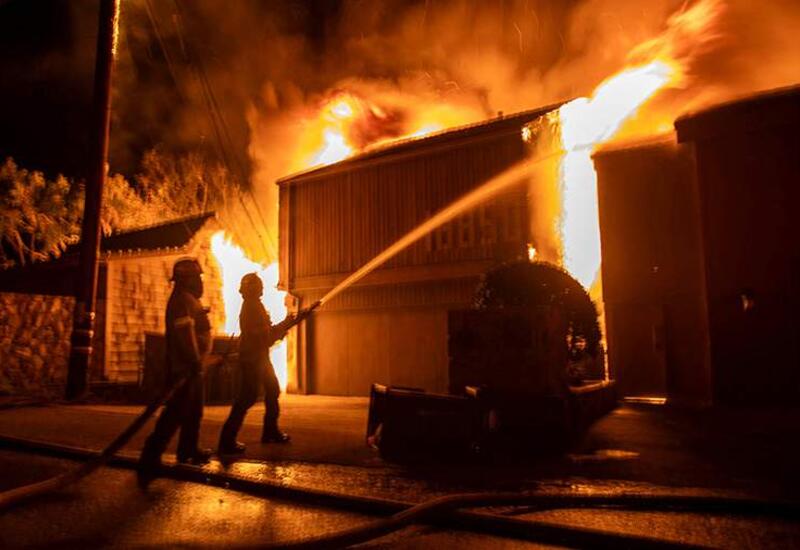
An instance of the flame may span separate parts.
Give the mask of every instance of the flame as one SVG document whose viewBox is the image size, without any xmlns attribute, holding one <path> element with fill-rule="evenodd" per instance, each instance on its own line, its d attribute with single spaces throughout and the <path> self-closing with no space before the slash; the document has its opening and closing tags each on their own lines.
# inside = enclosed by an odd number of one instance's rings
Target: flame
<svg viewBox="0 0 800 550">
<path fill-rule="evenodd" d="M 597 146 L 613 138 L 624 124 L 634 116 L 642 105 L 663 88 L 684 86 L 689 63 L 692 58 L 717 36 L 712 32 L 712 25 L 723 6 L 718 0 L 704 0 L 671 16 L 664 33 L 634 49 L 629 59 L 648 60 L 626 68 L 601 83 L 589 98 L 582 97 L 565 104 L 557 111 L 554 121 L 558 127 L 561 147 L 564 152 L 559 172 L 562 210 L 560 225 L 564 266 L 585 288 L 591 288 L 597 279 L 601 260 L 598 207 L 597 202 L 597 176 L 590 156 Z"/>
<path fill-rule="evenodd" d="M 356 98 L 348 94 L 341 94 L 324 105 L 321 110 L 317 124 L 321 126 L 320 131 L 322 138 L 322 144 L 316 151 L 311 154 L 310 159 L 302 162 L 308 166 L 326 165 L 337 162 L 351 155 L 356 146 L 347 139 L 347 130 L 356 117 L 356 113 L 359 109 Z"/>
<path fill-rule="evenodd" d="M 672 80 L 677 73 L 671 64 L 663 61 L 654 61 L 646 65 L 627 69 L 602 83 L 590 98 L 579 98 L 562 106 L 557 113 L 560 129 L 560 144 L 565 153 L 561 162 L 560 183 L 562 199 L 561 237 L 563 245 L 563 262 L 566 269 L 586 288 L 590 288 L 596 279 L 601 260 L 598 207 L 597 202 L 597 178 L 591 156 L 595 146 L 611 138 L 625 121 L 632 116 L 643 103 Z"/>
<path fill-rule="evenodd" d="M 534 262 L 536 259 L 537 255 L 537 251 L 535 247 L 530 243 L 529 244 L 528 242 L 527 247 L 528 258 L 530 262 Z"/>
<path fill-rule="evenodd" d="M 304 121 L 304 129 L 300 138 L 291 170 L 301 170 L 334 163 L 373 147 L 386 145 L 399 140 L 420 138 L 445 129 L 475 121 L 480 118 L 474 109 L 444 102 L 433 102 L 420 98 L 390 96 L 384 97 L 377 93 L 374 99 L 353 91 L 338 91 L 323 103 L 313 116 Z"/>
<path fill-rule="evenodd" d="M 242 298 L 238 291 L 241 278 L 248 273 L 257 273 L 264 283 L 264 291 L 262 302 L 269 313 L 273 324 L 281 321 L 287 316 L 287 309 L 284 300 L 286 293 L 276 289 L 278 278 L 278 263 L 274 262 L 267 266 L 262 265 L 250 260 L 242 250 L 226 238 L 223 231 L 217 231 L 211 238 L 211 246 L 212 254 L 219 264 L 223 286 L 222 290 L 225 312 L 224 332 L 237 336 L 240 332 L 238 320 L 242 304 Z M 285 390 L 287 381 L 287 345 L 285 339 L 271 348 L 270 358 L 282 390 Z"/>
</svg>

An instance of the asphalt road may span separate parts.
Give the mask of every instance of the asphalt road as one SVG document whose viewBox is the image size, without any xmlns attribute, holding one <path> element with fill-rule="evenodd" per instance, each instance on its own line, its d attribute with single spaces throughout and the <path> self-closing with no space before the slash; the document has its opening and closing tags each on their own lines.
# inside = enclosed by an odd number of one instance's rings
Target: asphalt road
<svg viewBox="0 0 800 550">
<path fill-rule="evenodd" d="M 800 410 L 739 410 L 692 411 L 653 407 L 624 405 L 596 423 L 581 441 L 565 454 L 547 453 L 481 468 L 435 463 L 410 467 L 387 463 L 365 445 L 367 399 L 288 395 L 282 398 L 282 427 L 294 436 L 290 445 L 261 445 L 259 441 L 263 405 L 255 405 L 248 415 L 239 438 L 249 445 L 246 458 L 278 465 L 287 463 L 293 466 L 275 473 L 280 479 L 286 470 L 297 476 L 297 464 L 304 464 L 303 472 L 338 466 L 347 486 L 353 486 L 349 472 L 364 472 L 371 484 L 364 490 L 382 493 L 400 490 L 407 484 L 422 485 L 429 491 L 458 491 L 507 486 L 526 486 L 543 481 L 569 484 L 614 483 L 714 489 L 770 498 L 796 499 L 800 493 Z M 142 407 L 105 405 L 57 406 L 0 410 L 0 434 L 100 450 L 140 412 Z M 200 444 L 214 448 L 229 408 L 225 406 L 210 406 L 205 409 Z M 123 450 L 137 454 L 152 425 L 152 420 Z"/>
<path fill-rule="evenodd" d="M 9 511 L 0 517 L 0 548 L 52 548 L 153 547 L 170 548 L 178 545 L 216 547 L 245 544 L 281 543 L 324 534 L 367 523 L 373 519 L 365 515 L 245 495 L 233 491 L 200 484 L 163 479 L 157 480 L 144 492 L 137 486 L 134 473 L 129 470 L 103 468 L 76 486 Z M 569 526 L 658 538 L 672 542 L 719 548 L 800 548 L 800 528 L 795 522 L 767 517 L 746 518 L 712 514 L 637 512 L 610 510 L 559 510 L 527 512 L 525 508 L 504 508 L 491 511 L 525 519 L 545 521 Z M 461 531 L 449 531 L 423 526 L 414 526 L 360 546 L 366 548 L 543 548 L 547 546 L 517 540 Z M 75 466 L 75 462 L 0 450 L 0 469 L 5 487 L 26 483 L 60 473 Z"/>
<path fill-rule="evenodd" d="M 283 426 L 295 436 L 290 446 L 258 445 L 260 409 L 251 411 L 241 436 L 249 445 L 247 459 L 225 466 L 215 462 L 207 470 L 278 483 L 286 486 L 416 502 L 457 492 L 535 490 L 547 494 L 661 494 L 738 496 L 798 500 L 797 447 L 800 436 L 798 411 L 681 411 L 658 407 L 624 406 L 597 423 L 568 453 L 521 458 L 508 464 L 472 465 L 429 464 L 412 466 L 387 463 L 364 445 L 366 400 L 292 396 L 284 400 Z M 92 547 L 184 544 L 209 546 L 292 540 L 353 526 L 372 519 L 361 514 L 250 496 L 211 486 L 160 479 L 143 493 L 130 470 L 103 468 L 75 487 L 0 516 L 0 547 Z M 713 547 L 738 548 L 800 548 L 800 529 L 795 522 L 769 516 L 735 517 L 729 515 L 609 510 L 563 510 L 533 511 L 522 507 L 490 510 L 512 517 Z M 96 449 L 101 448 L 139 412 L 139 407 L 103 405 L 57 406 L 0 410 L 0 434 Z M 366 547 L 432 548 L 437 547 L 496 548 L 538 547 L 532 544 L 478 534 L 416 526 L 370 543 Z M 0 450 L 0 490 L 41 480 L 77 465 L 72 461 Z M 207 407 L 201 440 L 213 446 L 228 407 Z M 151 424 L 124 451 L 134 457 Z"/>
</svg>

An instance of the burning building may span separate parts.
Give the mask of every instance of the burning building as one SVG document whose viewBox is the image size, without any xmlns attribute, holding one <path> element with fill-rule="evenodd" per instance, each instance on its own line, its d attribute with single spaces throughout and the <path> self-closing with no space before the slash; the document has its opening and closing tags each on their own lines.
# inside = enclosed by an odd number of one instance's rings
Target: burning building
<svg viewBox="0 0 800 550">
<path fill-rule="evenodd" d="M 96 329 L 93 341 L 94 354 L 90 375 L 93 381 L 136 384 L 141 380 L 144 366 L 146 333 L 163 333 L 163 316 L 169 294 L 172 263 L 181 256 L 196 255 L 204 266 L 207 290 L 204 300 L 211 307 L 214 325 L 221 327 L 224 322 L 220 273 L 210 249 L 210 237 L 220 229 L 212 214 L 203 214 L 108 236 L 102 240 L 98 282 L 98 305 Z M 4 324 L 4 357 L 9 358 L 4 370 L 12 387 L 58 384 L 66 372 L 78 261 L 77 254 L 70 250 L 60 259 L 0 272 L 0 291 Z"/>
<path fill-rule="evenodd" d="M 447 311 L 471 306 L 476 283 L 487 269 L 506 260 L 527 257 L 531 239 L 525 179 L 475 209 L 466 212 L 428 234 L 327 304 L 299 328 L 293 344 L 297 364 L 289 373 L 289 388 L 304 392 L 364 396 L 375 381 L 442 391 L 447 390 Z M 280 179 L 280 285 L 304 307 L 323 297 L 334 286 L 416 226 L 457 199 L 523 159 L 528 154 L 521 132 L 524 124 L 554 108 L 521 113 L 369 151 L 337 163 Z"/>
<path fill-rule="evenodd" d="M 135 385 L 142 382 L 147 361 L 147 342 L 163 334 L 165 308 L 171 289 L 170 281 L 172 266 L 178 258 L 188 255 L 196 256 L 203 266 L 206 288 L 202 302 L 210 307 L 215 331 L 220 334 L 226 333 L 226 304 L 230 301 L 226 289 L 239 284 L 230 270 L 240 265 L 252 271 L 252 263 L 225 261 L 227 267 L 221 268 L 221 247 L 235 256 L 236 248 L 224 241 L 220 225 L 212 212 L 114 234 L 102 239 L 98 281 L 98 300 L 96 330 L 93 340 L 94 355 L 90 375 L 92 381 Z M 9 386 L 16 389 L 60 384 L 66 371 L 78 261 L 76 252 L 68 249 L 63 258 L 0 272 L 0 316 L 3 320 L 3 355 L 7 359 L 2 373 Z"/>
<path fill-rule="evenodd" d="M 796 391 L 796 359 L 771 367 L 771 382 L 747 380 L 760 361 L 782 363 L 770 337 L 794 342 L 797 335 L 788 311 L 796 307 L 797 258 L 791 236 L 796 230 L 788 206 L 796 198 L 791 183 L 798 174 L 791 124 L 796 125 L 796 90 L 744 101 L 681 117 L 687 110 L 706 107 L 741 92 L 769 88 L 769 83 L 728 81 L 710 67 L 727 55 L 723 28 L 738 12 L 721 1 L 705 0 L 686 4 L 667 19 L 664 31 L 630 49 L 623 67 L 598 85 L 590 96 L 563 104 L 371 150 L 367 147 L 349 159 L 280 179 L 280 283 L 303 307 L 331 293 L 336 296 L 296 335 L 297 366 L 290 374 L 290 386 L 306 392 L 363 394 L 372 380 L 440 391 L 447 388 L 445 310 L 468 307 L 477 277 L 493 264 L 524 255 L 526 247 L 569 271 L 606 311 L 609 368 L 625 394 L 656 394 L 691 403 L 764 401 Z M 465 198 L 488 186 L 503 191 L 478 207 L 461 209 L 442 226 L 432 222 L 456 199 L 473 207 L 479 203 Z M 395 241 L 420 224 L 434 230 L 404 250 Z M 607 148 L 610 141 L 635 137 L 646 140 L 637 147 Z M 381 266 L 372 258 L 388 248 L 399 253 Z M 352 280 L 358 282 L 342 294 L 337 291 Z M 538 166 L 526 171 L 518 168 L 527 161 Z M 353 151 L 322 161 L 335 163 Z"/>
<path fill-rule="evenodd" d="M 590 268 L 567 266 L 587 288 L 595 279 L 602 244 L 602 298 L 606 313 L 609 366 L 624 395 L 654 395 L 689 404 L 791 401 L 798 388 L 798 360 L 778 344 L 797 341 L 797 325 L 791 318 L 797 306 L 798 261 L 793 237 L 798 231 L 790 205 L 796 204 L 796 128 L 800 94 L 794 89 L 738 101 L 677 119 L 677 134 L 661 134 L 633 147 L 613 147 L 580 154 L 590 166 L 579 181 L 592 183 L 591 188 L 573 190 L 577 197 L 599 194 L 599 226 L 596 263 L 592 243 L 579 238 L 588 252 L 575 248 L 577 261 L 590 257 Z M 300 329 L 293 344 L 297 365 L 289 373 L 289 386 L 302 392 L 364 395 L 373 381 L 443 391 L 447 388 L 447 310 L 469 308 L 477 280 L 488 268 L 509 259 L 524 257 L 529 247 L 537 248 L 536 209 L 530 200 L 528 178 L 523 178 L 478 208 L 466 211 L 421 239 L 331 301 Z M 557 110 L 548 107 L 371 151 L 280 180 L 281 284 L 304 307 L 323 297 L 351 273 L 435 213 L 526 157 L 525 141 L 536 140 L 528 123 Z M 566 238 L 563 260 L 569 262 Z"/>
<path fill-rule="evenodd" d="M 800 258 L 797 247 L 800 162 L 796 129 L 800 121 L 800 89 L 792 88 L 754 96 L 681 117 L 675 122 L 676 134 L 642 144 L 601 151 L 594 158 L 598 171 L 600 224 L 603 254 L 603 283 L 610 361 L 624 393 L 667 395 L 672 400 L 693 403 L 795 403 L 800 387 L 800 361 L 794 347 L 800 336 L 795 318 L 799 305 Z"/>
<path fill-rule="evenodd" d="M 214 213 L 204 213 L 150 226 L 116 233 L 102 238 L 98 280 L 98 301 L 90 379 L 95 385 L 145 386 L 146 393 L 155 389 L 163 362 L 164 314 L 172 286 L 170 282 L 172 267 L 176 260 L 187 255 L 197 257 L 204 270 L 204 293 L 202 302 L 209 307 L 215 338 L 215 351 L 230 359 L 234 357 L 241 297 L 237 291 L 243 274 L 257 271 L 266 284 L 263 302 L 275 321 L 281 321 L 286 313 L 283 293 L 276 290 L 277 265 L 263 266 L 249 259 L 241 249 L 226 238 L 222 223 Z M 0 272 L 0 318 L 3 322 L 1 352 L 8 359 L 0 373 L 0 382 L 14 391 L 62 384 L 67 366 L 78 263 L 77 251 L 70 249 L 61 258 Z M 210 374 L 209 397 L 220 399 L 230 398 L 231 382 L 227 372 Z M 286 345 L 274 347 L 271 354 L 281 386 L 286 387 Z"/>
</svg>

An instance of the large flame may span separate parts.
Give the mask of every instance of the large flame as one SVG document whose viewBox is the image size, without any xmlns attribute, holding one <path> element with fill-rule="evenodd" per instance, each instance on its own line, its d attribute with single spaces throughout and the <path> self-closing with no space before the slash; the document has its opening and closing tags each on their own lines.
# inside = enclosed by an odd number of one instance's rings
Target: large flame
<svg viewBox="0 0 800 550">
<path fill-rule="evenodd" d="M 308 166 L 326 165 L 337 162 L 351 155 L 356 147 L 348 137 L 348 129 L 353 124 L 361 110 L 361 106 L 355 97 L 349 94 L 339 94 L 322 107 L 316 124 L 320 126 L 318 131 L 322 142 L 311 154 L 309 158 L 300 162 Z"/>
<path fill-rule="evenodd" d="M 597 194 L 597 178 L 591 156 L 596 145 L 609 139 L 615 134 L 624 121 L 633 115 L 640 106 L 658 90 L 667 84 L 676 73 L 670 65 L 662 61 L 655 61 L 646 65 L 628 69 L 607 80 L 598 87 L 591 98 L 579 98 L 562 106 L 558 112 L 561 146 L 565 152 L 561 162 L 560 181 L 562 200 L 561 236 L 563 247 L 563 262 L 566 269 L 586 288 L 590 288 L 594 282 L 598 273 L 601 259 Z"/>
<path fill-rule="evenodd" d="M 284 300 L 286 292 L 277 290 L 278 274 L 278 263 L 274 262 L 267 266 L 262 265 L 250 260 L 242 250 L 226 238 L 223 231 L 218 231 L 211 237 L 211 251 L 219 265 L 222 277 L 225 314 L 224 332 L 237 336 L 240 332 L 238 319 L 242 304 L 242 298 L 238 291 L 241 278 L 248 273 L 257 273 L 264 283 L 264 291 L 262 302 L 269 313 L 273 324 L 281 321 L 287 316 L 287 309 Z M 287 381 L 287 342 L 283 340 L 270 349 L 270 358 L 282 390 L 285 390 Z"/>
<path fill-rule="evenodd" d="M 704 0 L 670 17 L 666 31 L 660 36 L 641 45 L 632 52 L 631 57 L 637 61 L 649 58 L 625 69 L 601 83 L 590 98 L 578 98 L 562 106 L 556 115 L 561 147 L 565 153 L 561 162 L 560 173 L 561 203 L 562 211 L 560 226 L 564 267 L 589 290 L 595 282 L 599 271 L 601 259 L 597 194 L 597 176 L 590 156 L 597 146 L 613 138 L 624 123 L 634 116 L 642 105 L 662 88 L 683 85 L 691 58 L 716 35 L 710 30 L 715 18 L 721 11 L 721 4 L 716 0 Z"/>
<path fill-rule="evenodd" d="M 298 170 L 335 163 L 369 148 L 404 139 L 419 138 L 444 129 L 472 122 L 480 118 L 480 113 L 470 107 L 443 101 L 434 102 L 420 98 L 415 102 L 413 98 L 396 96 L 385 97 L 378 94 L 373 98 L 352 90 L 336 92 L 323 102 L 318 111 L 302 123 L 304 127 L 300 137 L 292 168 Z"/>
</svg>

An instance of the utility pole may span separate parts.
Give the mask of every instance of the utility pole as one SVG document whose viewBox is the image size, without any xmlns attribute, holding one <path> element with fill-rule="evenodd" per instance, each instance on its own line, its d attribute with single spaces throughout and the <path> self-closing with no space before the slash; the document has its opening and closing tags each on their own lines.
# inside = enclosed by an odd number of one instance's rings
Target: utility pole
<svg viewBox="0 0 800 550">
<path fill-rule="evenodd" d="M 78 399 L 86 393 L 88 384 L 88 370 L 92 354 L 92 342 L 94 330 L 100 235 L 100 218 L 103 190 L 106 183 L 111 101 L 111 84 L 113 67 L 116 51 L 120 0 L 100 0 L 97 45 L 94 79 L 92 116 L 89 128 L 91 133 L 80 248 L 80 259 L 76 292 L 76 297 L 66 389 L 66 399 Z"/>
</svg>

